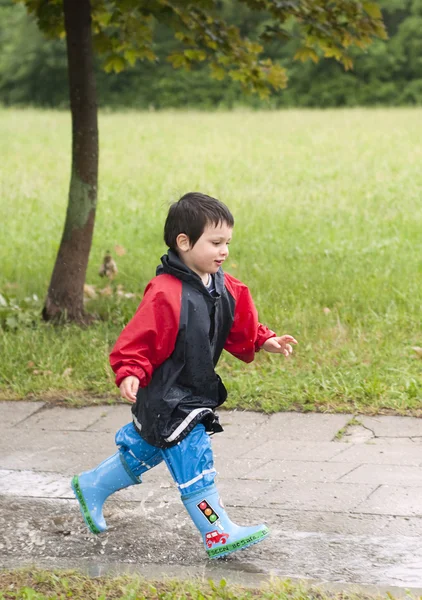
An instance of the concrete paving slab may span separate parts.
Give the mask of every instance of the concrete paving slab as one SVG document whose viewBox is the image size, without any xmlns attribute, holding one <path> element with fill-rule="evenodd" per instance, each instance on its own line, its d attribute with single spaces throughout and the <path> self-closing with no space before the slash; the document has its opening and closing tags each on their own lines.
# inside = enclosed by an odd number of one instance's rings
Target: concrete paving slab
<svg viewBox="0 0 422 600">
<path fill-rule="evenodd" d="M 351 426 L 348 426 L 339 438 L 335 440 L 339 443 L 353 443 L 351 444 L 370 442 L 368 441 L 376 439 L 373 433 L 370 429 L 366 428 L 361 425 L 355 425 Z"/>
<path fill-rule="evenodd" d="M 347 448 L 334 442 L 312 442 L 304 441 L 300 442 L 296 441 L 288 441 L 277 439 L 272 439 L 247 452 L 243 456 L 246 458 L 264 458 L 282 460 L 280 459 L 303 461 L 322 461 L 332 459 L 342 454 Z M 349 462 L 364 462 L 362 461 L 351 461 Z"/>
<path fill-rule="evenodd" d="M 42 498 L 73 498 L 70 482 L 70 478 L 54 473 L 38 473 L 28 470 L 17 471 L 11 470 L 2 470 L 3 474 L 8 478 L 4 481 L 5 485 L 0 484 L 0 493 L 6 495 L 10 496 Z"/>
<path fill-rule="evenodd" d="M 258 433 L 262 425 L 267 426 L 270 416 L 266 414 L 256 412 L 232 410 L 231 411 L 221 410 L 218 413 L 220 422 L 224 429 L 223 437 L 233 439 L 248 437 Z"/>
<path fill-rule="evenodd" d="M 116 496 L 110 499 L 107 503 L 115 502 L 121 508 L 125 502 L 136 502 L 142 505 L 141 509 L 146 512 L 154 512 L 160 509 L 165 505 L 178 505 L 180 502 L 180 495 L 176 486 L 168 474 L 163 474 L 160 482 L 149 480 L 145 480 L 141 485 L 137 485 L 120 491 Z"/>
<path fill-rule="evenodd" d="M 215 457 L 214 465 L 217 471 L 219 478 L 255 478 L 253 477 L 249 477 L 250 472 L 255 471 L 267 463 L 266 459 L 229 459 L 221 454 Z"/>
<path fill-rule="evenodd" d="M 364 443 L 366 438 L 355 437 L 348 441 L 330 441 L 349 415 L 259 415 L 251 413 L 221 411 L 220 417 L 227 431 L 212 438 L 218 487 L 232 519 L 240 524 L 268 522 L 272 535 L 268 540 L 224 562 L 223 568 L 233 565 L 241 574 L 250 570 L 266 572 L 273 571 L 282 576 L 300 575 L 327 581 L 411 585 L 422 582 L 422 488 L 420 474 L 422 467 L 421 436 L 386 435 Z M 197 569 L 209 563 L 203 554 L 199 538 L 180 500 L 177 488 L 163 463 L 143 475 L 143 483 L 118 492 L 106 502 L 104 512 L 110 527 L 109 533 L 96 537 L 87 532 L 69 486 L 71 475 L 94 466 L 115 451 L 114 431 L 130 419 L 130 406 L 92 407 L 92 415 L 79 421 L 80 410 L 51 409 L 32 417 L 39 424 L 31 428 L 19 424 L 12 429 L 0 418 L 0 547 L 3 558 L 17 564 L 25 560 L 46 559 L 57 565 L 58 561 L 87 560 L 96 570 L 102 557 L 108 565 L 117 560 L 144 567 L 157 560 L 166 568 L 171 564 Z M 58 431 L 54 410 L 62 420 L 62 411 L 75 417 L 74 425 L 86 430 Z M 419 423 L 410 420 L 406 432 L 418 432 Z M 42 413 L 51 417 L 46 431 Z M 280 438 L 281 427 L 292 439 Z M 391 423 L 385 431 L 394 432 Z"/>
<path fill-rule="evenodd" d="M 269 421 L 265 426 L 266 436 L 281 440 L 302 440 L 322 442 L 331 442 L 340 429 L 344 428 L 347 423 L 352 417 L 352 415 L 344 414 L 323 414 L 286 412 L 271 415 Z"/>
<path fill-rule="evenodd" d="M 384 416 L 383 415 L 370 417 L 366 416 L 359 417 L 359 419 L 365 426 L 372 430 L 377 437 L 407 437 L 418 436 L 422 437 L 422 418 L 418 418 L 394 416 Z"/>
<path fill-rule="evenodd" d="M 387 437 L 372 437 L 368 442 L 369 444 L 379 446 L 389 446 L 394 445 L 398 446 L 403 445 L 414 445 L 418 443 L 418 440 L 422 438 L 400 437 L 395 437 L 389 436 Z"/>
<path fill-rule="evenodd" d="M 377 486 L 360 484 L 322 483 L 316 482 L 279 482 L 273 491 L 268 491 L 264 496 L 251 502 L 253 506 L 261 506 L 267 508 L 272 505 L 280 505 L 285 509 L 293 508 L 297 510 L 315 510 L 337 512 L 346 512 L 351 510 L 361 504 L 376 488 Z"/>
<path fill-rule="evenodd" d="M 244 478 L 251 479 L 278 480 L 283 481 L 297 481 L 304 482 L 306 481 L 333 482 L 344 476 L 357 466 L 346 463 L 323 462 L 313 461 L 314 462 L 303 461 L 271 460 L 246 474 Z"/>
<path fill-rule="evenodd" d="M 134 504 L 139 504 L 139 514 L 150 514 L 162 510 L 166 506 L 170 511 L 172 506 L 181 504 L 180 495 L 176 486 L 170 479 L 163 478 L 163 483 L 149 481 L 145 480 L 142 484 L 133 486 L 119 491 L 107 500 L 104 506 L 104 511 L 112 512 L 113 511 L 121 511 L 132 510 L 131 506 Z"/>
<path fill-rule="evenodd" d="M 71 488 L 71 477 L 61 473 L 26 470 L 16 470 L 0 469 L 0 495 L 27 498 L 52 498 L 75 499 Z M 147 479 L 148 473 L 142 484 L 133 486 L 113 495 L 112 499 L 118 503 L 132 501 L 144 503 L 147 499 L 149 504 L 159 502 L 164 499 L 168 502 L 176 500 L 180 501 L 178 490 L 166 467 L 160 465 L 153 470 L 154 478 Z"/>
<path fill-rule="evenodd" d="M 399 465 L 422 466 L 422 454 L 419 446 L 415 444 L 395 443 L 385 441 L 383 444 L 372 444 L 372 443 L 353 445 L 346 448 L 343 452 L 328 459 L 337 462 L 347 462 L 353 464 L 368 464 L 377 465 L 382 464 Z"/>
<path fill-rule="evenodd" d="M 103 411 L 98 419 L 86 428 L 87 431 L 100 431 L 114 434 L 123 426 L 132 421 L 131 405 L 123 405 L 113 406 L 111 410 Z"/>
<path fill-rule="evenodd" d="M 402 485 L 406 487 L 422 487 L 422 467 L 404 466 L 377 465 L 376 469 L 371 465 L 366 464 L 360 466 L 346 474 L 341 478 L 341 482 L 348 483 L 367 483 L 393 485 L 395 486 Z"/>
<path fill-rule="evenodd" d="M 41 402 L 23 402 L 19 401 L 10 402 L 6 401 L 4 402 L 0 402 L 0 417 L 1 429 L 2 431 L 14 426 L 21 421 L 22 421 L 42 408 L 45 404 Z"/>
<path fill-rule="evenodd" d="M 234 460 L 252 453 L 251 458 L 260 458 L 255 455 L 254 450 L 265 444 L 266 438 L 262 437 L 244 438 L 242 437 L 233 439 L 225 436 L 224 432 L 212 436 L 211 441 L 216 460 L 229 456 Z"/>
<path fill-rule="evenodd" d="M 19 424 L 18 427 L 32 430 L 37 429 L 47 431 L 83 431 L 107 415 L 115 411 L 110 407 L 95 407 L 73 408 L 61 408 L 57 407 L 51 408 L 44 406 L 43 409 L 34 414 L 29 418 Z"/>
<path fill-rule="evenodd" d="M 401 535 L 410 537 L 417 536 L 422 536 L 422 518 L 379 514 L 344 512 L 340 511 L 336 512 L 313 510 L 299 510 L 292 508 L 285 509 L 281 505 L 269 507 L 248 507 L 248 517 L 252 523 L 264 519 L 268 522 L 275 522 L 286 531 L 299 532 L 316 532 L 341 534 L 345 536 L 354 536 L 361 535 L 391 537 Z M 233 507 L 230 512 L 236 518 L 243 515 L 245 509 Z"/>
<path fill-rule="evenodd" d="M 237 506 L 248 507 L 257 502 L 261 506 L 266 504 L 266 499 L 271 492 L 275 489 L 275 485 L 270 482 L 266 482 L 250 480 L 223 479 L 219 481 L 218 488 L 224 504 L 228 506 Z"/>
<path fill-rule="evenodd" d="M 30 468 L 34 470 L 47 471 L 55 471 L 70 475 L 92 467 L 117 450 L 112 436 L 106 436 L 101 433 L 67 432 L 44 432 L 40 430 L 30 430 L 24 429 L 19 437 L 16 436 L 16 430 L 7 433 L 0 437 L 0 468 L 21 470 Z"/>
<path fill-rule="evenodd" d="M 401 535 L 411 537 L 416 536 L 422 541 L 422 518 L 414 517 L 410 518 L 406 515 L 402 516 L 394 514 L 393 516 L 389 515 L 381 515 L 388 518 L 383 529 L 382 528 L 382 535 L 393 535 L 391 536 Z M 372 513 L 369 514 L 371 520 L 375 521 L 377 515 Z M 364 513 L 360 513 L 359 517 L 363 519 Z M 381 531 L 381 529 L 378 533 L 378 535 Z"/>
<path fill-rule="evenodd" d="M 344 512 L 338 514 L 315 511 L 312 515 L 307 505 L 299 511 L 294 501 L 295 508 L 291 509 L 291 497 L 286 500 L 278 498 L 283 505 L 276 510 L 280 510 L 284 529 L 291 527 L 295 530 L 321 530 L 346 534 L 368 533 L 374 535 L 383 534 L 422 535 L 422 519 L 410 522 L 409 519 L 381 515 L 376 519 L 368 515 L 351 515 Z M 174 506 L 180 502 L 179 493 L 165 466 L 160 464 L 148 474 L 156 478 L 144 479 L 144 483 L 125 489 L 114 495 L 105 504 L 123 511 L 125 502 L 136 502 L 141 504 L 140 511 L 146 513 L 156 512 L 166 504 Z M 70 486 L 70 477 L 65 477 L 61 473 L 5 470 L 0 471 L 0 477 L 8 477 L 0 485 L 0 495 L 15 496 L 22 498 L 51 498 L 74 499 Z M 219 488 L 225 491 L 226 506 L 246 506 L 244 497 L 233 493 L 233 488 L 227 489 L 219 483 Z M 262 509 L 268 510 L 268 506 L 262 506 L 258 508 L 248 505 L 248 514 L 252 521 L 262 519 Z M 395 512 L 398 507 L 392 507 Z M 347 510 L 343 503 L 342 508 Z M 318 508 L 324 510 L 319 504 Z M 259 504 L 265 504 L 263 500 Z M 249 491 L 249 486 L 245 491 Z"/>
<path fill-rule="evenodd" d="M 413 516 L 422 517 L 422 487 L 404 487 L 380 485 L 372 495 L 355 508 L 355 512 L 377 514 L 387 514 L 412 517 Z"/>
</svg>

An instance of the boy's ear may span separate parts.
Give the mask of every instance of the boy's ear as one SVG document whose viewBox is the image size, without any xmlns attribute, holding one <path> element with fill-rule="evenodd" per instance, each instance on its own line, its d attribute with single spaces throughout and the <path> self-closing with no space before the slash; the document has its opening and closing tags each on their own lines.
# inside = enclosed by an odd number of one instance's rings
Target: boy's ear
<svg viewBox="0 0 422 600">
<path fill-rule="evenodd" d="M 178 249 L 184 252 L 188 251 L 190 248 L 190 242 L 189 238 L 186 234 L 182 233 L 177 236 L 176 240 L 176 244 Z"/>
</svg>

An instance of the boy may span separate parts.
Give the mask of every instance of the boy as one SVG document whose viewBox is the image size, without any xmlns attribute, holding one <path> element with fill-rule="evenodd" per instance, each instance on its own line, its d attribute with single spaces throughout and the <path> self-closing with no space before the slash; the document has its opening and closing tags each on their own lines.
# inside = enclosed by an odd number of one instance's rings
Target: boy
<svg viewBox="0 0 422 600">
<path fill-rule="evenodd" d="M 116 441 L 119 451 L 96 468 L 73 478 L 72 485 L 86 523 L 92 532 L 99 533 L 107 529 L 101 508 L 107 497 L 115 491 L 141 482 L 141 474 L 164 460 L 179 489 L 183 503 L 202 536 L 209 558 L 220 557 L 258 542 L 268 535 L 267 526 L 240 527 L 229 521 L 214 484 L 215 472 L 209 434 L 223 431 L 214 409 L 225 401 L 227 392 L 220 378 L 214 370 L 223 348 L 245 362 L 251 362 L 259 349 L 289 356 L 296 341 L 291 335 L 279 336 L 260 323 L 248 288 L 220 268 L 228 256 L 234 220 L 228 208 L 218 200 L 200 193 L 188 193 L 170 207 L 164 230 L 164 239 L 169 249 L 157 271 L 157 276 L 148 284 L 137 312 L 121 334 L 109 357 L 122 397 L 133 403 L 132 412 L 133 421 L 116 432 Z"/>
</svg>

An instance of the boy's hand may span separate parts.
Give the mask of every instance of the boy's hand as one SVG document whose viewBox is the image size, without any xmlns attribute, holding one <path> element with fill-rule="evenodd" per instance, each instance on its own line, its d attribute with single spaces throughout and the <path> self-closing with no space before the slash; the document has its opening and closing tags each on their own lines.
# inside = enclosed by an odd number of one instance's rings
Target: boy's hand
<svg viewBox="0 0 422 600">
<path fill-rule="evenodd" d="M 121 383 L 119 387 L 120 391 L 122 397 L 130 402 L 135 403 L 136 401 L 136 394 L 139 388 L 139 383 L 140 383 L 138 378 L 134 376 L 129 376 L 124 378 Z"/>
<path fill-rule="evenodd" d="M 262 348 L 268 352 L 275 353 L 283 353 L 287 358 L 291 355 L 293 351 L 291 344 L 296 344 L 298 343 L 295 338 L 289 335 L 283 335 L 283 336 L 268 338 L 262 346 Z"/>
</svg>

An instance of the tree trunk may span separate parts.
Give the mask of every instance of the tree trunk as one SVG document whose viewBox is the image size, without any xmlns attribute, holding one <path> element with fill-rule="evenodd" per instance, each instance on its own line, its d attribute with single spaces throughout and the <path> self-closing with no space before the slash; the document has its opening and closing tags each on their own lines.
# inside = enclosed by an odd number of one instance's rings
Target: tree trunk
<svg viewBox="0 0 422 600">
<path fill-rule="evenodd" d="M 67 320 L 81 322 L 86 322 L 87 318 L 84 311 L 83 292 L 94 227 L 97 195 L 98 169 L 98 128 L 96 87 L 93 63 L 93 54 L 91 28 L 91 11 L 90 0 L 63 0 L 67 48 L 69 85 L 72 122 L 72 167 L 66 221 L 43 312 L 43 319 L 48 320 Z"/>
</svg>

